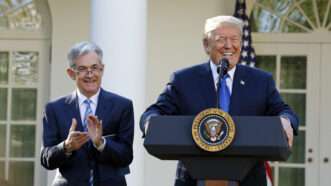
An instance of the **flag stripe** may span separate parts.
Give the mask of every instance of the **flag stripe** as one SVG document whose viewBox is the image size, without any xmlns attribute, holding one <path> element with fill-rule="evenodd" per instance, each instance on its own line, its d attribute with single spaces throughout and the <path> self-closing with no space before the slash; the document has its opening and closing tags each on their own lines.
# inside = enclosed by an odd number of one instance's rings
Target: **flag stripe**
<svg viewBox="0 0 331 186">
<path fill-rule="evenodd" d="M 242 20 L 244 23 L 243 31 L 242 36 L 242 45 L 240 62 L 245 65 L 248 65 L 254 67 L 256 62 L 255 51 L 252 45 L 251 32 L 250 24 L 249 23 L 249 19 L 246 13 L 246 5 L 245 0 L 236 0 L 235 11 L 234 16 Z"/>
</svg>

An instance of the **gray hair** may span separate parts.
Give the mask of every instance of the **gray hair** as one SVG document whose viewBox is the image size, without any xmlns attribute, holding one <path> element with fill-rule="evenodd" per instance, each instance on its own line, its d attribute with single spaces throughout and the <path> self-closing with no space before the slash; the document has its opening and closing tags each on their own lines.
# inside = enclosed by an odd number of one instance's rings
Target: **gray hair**
<svg viewBox="0 0 331 186">
<path fill-rule="evenodd" d="M 240 36 L 242 36 L 243 28 L 244 24 L 243 21 L 235 17 L 231 16 L 215 16 L 217 17 L 213 17 L 206 19 L 205 23 L 204 32 L 204 38 L 208 38 L 211 36 L 211 32 L 218 28 L 220 26 L 224 25 L 228 25 L 237 27 L 240 32 Z"/>
<path fill-rule="evenodd" d="M 69 51 L 67 57 L 69 64 L 70 67 L 75 67 L 75 60 L 79 57 L 87 54 L 91 52 L 95 52 L 97 55 L 99 59 L 99 61 L 102 65 L 102 62 L 103 52 L 101 48 L 94 43 L 86 41 L 84 41 L 82 42 L 76 43 Z"/>
</svg>

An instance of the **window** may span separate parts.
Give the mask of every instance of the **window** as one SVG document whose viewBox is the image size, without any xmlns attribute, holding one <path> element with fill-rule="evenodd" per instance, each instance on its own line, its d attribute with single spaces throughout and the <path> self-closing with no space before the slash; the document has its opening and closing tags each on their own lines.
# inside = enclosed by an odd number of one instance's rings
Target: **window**
<svg viewBox="0 0 331 186">
<path fill-rule="evenodd" d="M 45 185 L 39 180 L 46 179 L 41 177 L 39 155 L 41 140 L 41 116 L 43 107 L 48 95 L 48 79 L 47 74 L 49 62 L 49 35 L 47 24 L 50 23 L 46 1 L 42 0 L 4 0 L 0 2 L 0 185 L 23 186 Z"/>
<path fill-rule="evenodd" d="M 257 0 L 251 13 L 252 31 L 257 32 L 275 32 L 298 33 L 304 33 L 311 32 L 318 29 L 331 31 L 331 16 L 330 11 L 331 1 L 327 0 Z"/>
</svg>

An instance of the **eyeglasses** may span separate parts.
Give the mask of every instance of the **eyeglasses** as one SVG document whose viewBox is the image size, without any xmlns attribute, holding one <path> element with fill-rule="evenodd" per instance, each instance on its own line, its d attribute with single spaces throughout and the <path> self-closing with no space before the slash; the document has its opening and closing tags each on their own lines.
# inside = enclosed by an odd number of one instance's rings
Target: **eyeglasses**
<svg viewBox="0 0 331 186">
<path fill-rule="evenodd" d="M 95 64 L 96 65 L 93 65 L 89 67 L 85 66 L 80 66 L 72 68 L 76 71 L 77 74 L 82 75 L 88 75 L 90 73 L 95 74 L 100 73 L 103 69 L 103 67 L 99 65 Z"/>
<path fill-rule="evenodd" d="M 216 35 L 214 38 L 215 41 L 221 44 L 225 44 L 226 42 L 231 41 L 231 43 L 236 44 L 240 44 L 241 40 L 242 39 L 238 36 L 226 37 L 224 36 Z"/>
</svg>

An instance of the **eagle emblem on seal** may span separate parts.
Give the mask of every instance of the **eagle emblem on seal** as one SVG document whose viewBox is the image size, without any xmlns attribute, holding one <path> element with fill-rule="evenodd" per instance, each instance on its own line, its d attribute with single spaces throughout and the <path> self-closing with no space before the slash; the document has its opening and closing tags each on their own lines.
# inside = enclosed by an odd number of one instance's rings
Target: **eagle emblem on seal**
<svg viewBox="0 0 331 186">
<path fill-rule="evenodd" d="M 222 131 L 222 127 L 223 123 L 222 124 L 219 120 L 213 119 L 211 119 L 207 121 L 204 126 L 205 126 L 205 130 L 207 134 L 208 138 L 209 136 L 210 141 L 214 142 L 218 140 L 220 140 L 221 137 L 224 133 L 224 131 Z"/>
</svg>

